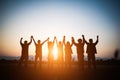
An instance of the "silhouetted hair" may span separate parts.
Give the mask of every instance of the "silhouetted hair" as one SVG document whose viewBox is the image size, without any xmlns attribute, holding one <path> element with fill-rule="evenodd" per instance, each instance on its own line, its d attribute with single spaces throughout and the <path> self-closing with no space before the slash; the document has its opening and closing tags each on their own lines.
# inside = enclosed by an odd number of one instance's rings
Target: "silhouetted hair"
<svg viewBox="0 0 120 80">
<path fill-rule="evenodd" d="M 39 41 L 38 39 L 38 43 L 41 43 L 40 39 Z"/>
<path fill-rule="evenodd" d="M 68 44 L 70 45 L 70 42 L 68 40 L 67 43 Z"/>
<path fill-rule="evenodd" d="M 61 44 L 61 41 L 59 41 L 59 44 Z"/>
<path fill-rule="evenodd" d="M 93 39 L 89 39 L 89 42 L 92 43 L 93 43 Z"/>
<path fill-rule="evenodd" d="M 82 39 L 78 39 L 78 42 L 81 43 L 82 41 Z"/>
<path fill-rule="evenodd" d="M 27 41 L 25 39 L 24 44 L 27 44 Z"/>
</svg>

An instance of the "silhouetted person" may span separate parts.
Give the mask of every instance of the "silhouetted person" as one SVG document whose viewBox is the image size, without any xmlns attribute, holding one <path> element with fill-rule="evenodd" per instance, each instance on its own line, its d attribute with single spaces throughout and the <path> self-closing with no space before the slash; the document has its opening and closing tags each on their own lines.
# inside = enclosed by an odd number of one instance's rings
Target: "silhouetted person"
<svg viewBox="0 0 120 80">
<path fill-rule="evenodd" d="M 36 51 L 34 52 L 36 52 L 35 59 L 35 69 L 36 67 L 38 58 L 40 62 L 39 63 L 41 69 L 42 61 L 42 46 L 49 38 L 43 42 L 41 43 L 40 39 L 39 41 L 38 39 L 37 44 L 34 39 L 33 37 L 33 40 L 36 47 Z"/>
<path fill-rule="evenodd" d="M 97 36 L 97 39 L 95 43 L 93 43 L 93 39 L 89 39 L 89 42 L 86 41 L 84 37 L 84 35 L 82 35 L 83 39 L 87 45 L 87 51 L 85 52 L 89 55 L 87 56 L 88 58 L 88 68 L 91 68 L 92 63 L 95 70 L 96 69 L 95 58 L 95 54 L 97 54 L 96 45 L 97 45 L 99 36 Z"/>
<path fill-rule="evenodd" d="M 71 48 L 73 44 L 70 44 L 70 42 L 68 40 L 65 44 L 65 37 L 64 35 L 64 40 L 63 41 L 65 48 L 65 68 L 66 66 L 66 69 L 68 64 L 70 69 L 71 67 L 71 63 L 72 55 L 73 51 L 72 53 L 72 48 Z"/>
<path fill-rule="evenodd" d="M 76 46 L 77 55 L 79 67 L 80 69 L 84 70 L 84 44 L 85 44 L 84 40 L 80 39 L 78 39 L 78 43 L 77 44 L 72 36 L 73 41 L 72 39 L 72 43 Z"/>
<path fill-rule="evenodd" d="M 25 66 L 27 67 L 28 58 L 29 56 L 28 57 L 29 51 L 28 53 L 29 47 L 30 43 L 31 44 L 33 36 L 32 35 L 29 43 L 25 40 L 23 44 L 22 41 L 23 38 L 20 39 L 20 43 L 22 48 L 21 56 L 20 60 L 19 65 L 21 65 L 21 63 L 25 62 Z"/>
<path fill-rule="evenodd" d="M 63 67 L 64 56 L 63 51 L 63 41 L 59 41 L 58 43 L 56 36 L 55 39 L 57 44 L 58 56 L 58 60 L 57 61 L 59 66 L 61 63 L 61 67 Z"/>
<path fill-rule="evenodd" d="M 48 40 L 48 68 L 53 66 L 53 61 L 54 59 L 53 55 L 53 51 L 55 39 L 55 36 L 53 42 Z"/>
<path fill-rule="evenodd" d="M 115 60 L 117 60 L 119 56 L 119 50 L 117 50 L 119 49 L 115 50 L 114 57 Z"/>
</svg>

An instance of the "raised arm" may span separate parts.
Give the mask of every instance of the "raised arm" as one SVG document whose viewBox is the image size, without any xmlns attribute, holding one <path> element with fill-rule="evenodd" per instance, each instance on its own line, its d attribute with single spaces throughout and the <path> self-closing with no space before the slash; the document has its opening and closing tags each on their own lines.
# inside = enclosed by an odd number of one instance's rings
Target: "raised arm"
<svg viewBox="0 0 120 80">
<path fill-rule="evenodd" d="M 23 38 L 20 39 L 20 44 L 22 45 L 23 44 L 22 41 Z"/>
<path fill-rule="evenodd" d="M 40 44 L 42 45 L 47 41 L 50 39 L 48 38 L 43 42 Z"/>
<path fill-rule="evenodd" d="M 97 41 L 96 39 L 95 46 L 97 44 L 99 40 L 99 36 L 97 36 Z"/>
<path fill-rule="evenodd" d="M 72 39 L 72 44 L 77 45 L 77 44 L 74 39 L 74 37 L 70 38 Z"/>
<path fill-rule="evenodd" d="M 33 36 L 31 36 L 30 42 L 27 44 L 30 45 L 31 44 Z"/>
<path fill-rule="evenodd" d="M 72 42 L 70 46 L 72 47 L 75 42 L 74 41 L 74 37 L 72 37 L 71 40 Z"/>
<path fill-rule="evenodd" d="M 49 38 L 47 44 L 48 47 L 49 45 L 49 39 L 51 38 L 47 37 Z"/>
<path fill-rule="evenodd" d="M 83 42 L 87 44 L 89 44 L 85 39 L 84 35 L 82 35 L 83 38 Z"/>
<path fill-rule="evenodd" d="M 71 43 L 70 45 L 72 48 L 73 44 L 73 43 Z"/>
<path fill-rule="evenodd" d="M 55 38 L 54 36 L 53 45 L 55 42 L 56 36 Z"/>
<path fill-rule="evenodd" d="M 55 40 L 57 45 L 58 45 L 58 41 L 55 35 Z"/>
<path fill-rule="evenodd" d="M 82 44 L 84 45 L 85 44 L 85 40 L 83 38 L 82 40 Z M 83 34 L 82 37 L 84 36 Z"/>
<path fill-rule="evenodd" d="M 35 40 L 33 36 L 33 38 L 34 44 L 37 45 L 36 41 Z"/>
<path fill-rule="evenodd" d="M 49 39 L 50 39 L 48 36 L 48 41 L 49 43 Z"/>
<path fill-rule="evenodd" d="M 63 43 L 65 46 L 65 35 L 63 38 Z"/>
</svg>

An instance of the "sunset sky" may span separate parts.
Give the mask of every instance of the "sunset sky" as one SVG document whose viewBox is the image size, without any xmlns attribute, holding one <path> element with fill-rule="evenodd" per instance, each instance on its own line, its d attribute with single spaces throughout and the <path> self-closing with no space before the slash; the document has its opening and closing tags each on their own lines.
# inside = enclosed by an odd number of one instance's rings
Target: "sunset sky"
<svg viewBox="0 0 120 80">
<path fill-rule="evenodd" d="M 16 1 L 6 1 L 0 2 L 1 6 L 0 11 L 0 56 L 20 56 L 21 54 L 20 38 L 23 37 L 23 41 L 26 40 L 30 41 L 30 36 L 33 35 L 36 41 L 39 39 L 43 41 L 49 37 L 51 41 L 52 39 L 53 41 L 54 36 L 56 36 L 58 40 L 62 40 L 64 35 L 66 36 L 66 40 L 71 41 L 71 37 L 74 36 L 76 43 L 78 38 L 82 38 L 82 34 L 84 34 L 87 41 L 90 39 L 88 38 L 93 38 L 94 43 L 96 40 L 96 36 L 99 35 L 99 42 L 97 46 L 97 48 L 98 52 L 96 56 L 98 57 L 105 58 L 112 58 L 113 54 L 116 49 L 120 49 L 120 44 L 119 46 L 120 40 L 119 34 L 120 28 L 120 2 L 108 0 L 107 1 L 101 0 L 103 1 L 94 0 L 88 1 L 90 0 L 80 0 L 82 1 L 70 0 L 63 1 L 57 0 L 53 0 L 37 1 L 31 0 L 29 1 L 20 0 Z M 35 46 L 33 42 L 32 43 L 29 48 L 29 54 L 34 56 L 35 54 Z M 46 42 L 43 46 L 43 56 L 47 57 L 48 51 L 47 47 L 47 43 Z M 76 55 L 76 51 L 75 46 L 72 47 L 74 55 Z M 85 52 L 86 50 L 86 44 L 85 46 Z"/>
</svg>

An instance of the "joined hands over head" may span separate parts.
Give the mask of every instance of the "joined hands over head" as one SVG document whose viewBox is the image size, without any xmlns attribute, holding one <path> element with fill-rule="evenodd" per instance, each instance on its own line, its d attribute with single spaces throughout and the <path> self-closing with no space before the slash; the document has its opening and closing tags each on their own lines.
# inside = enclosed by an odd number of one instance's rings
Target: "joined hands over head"
<svg viewBox="0 0 120 80">
<path fill-rule="evenodd" d="M 33 35 L 31 35 L 31 38 L 33 38 Z"/>
<path fill-rule="evenodd" d="M 81 36 L 84 37 L 84 35 Z"/>
</svg>

